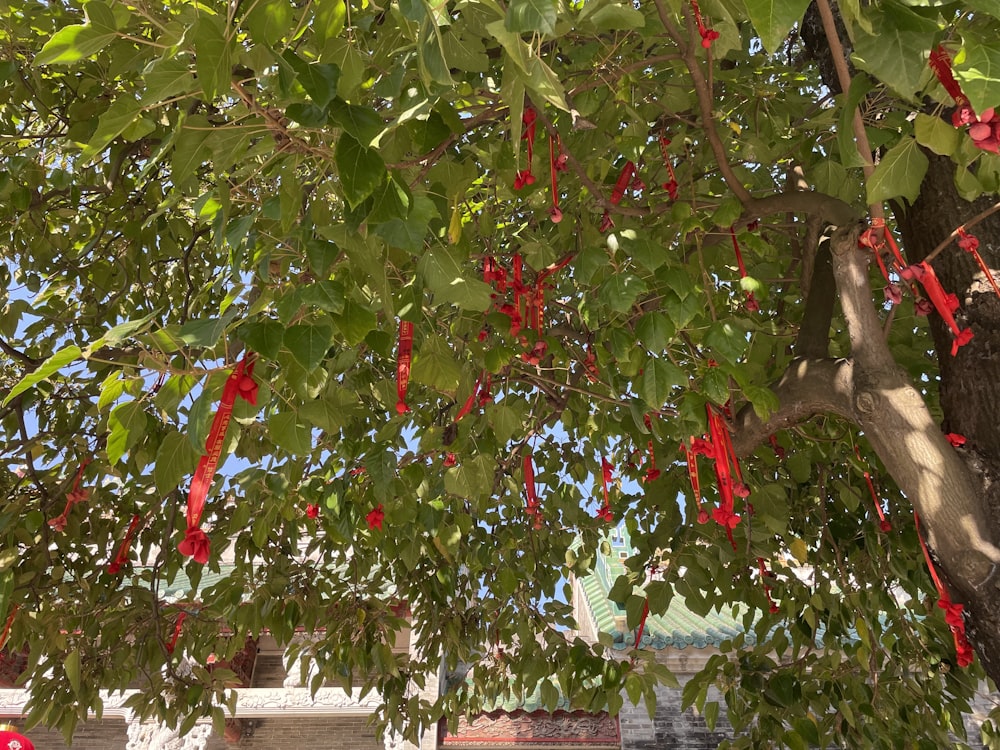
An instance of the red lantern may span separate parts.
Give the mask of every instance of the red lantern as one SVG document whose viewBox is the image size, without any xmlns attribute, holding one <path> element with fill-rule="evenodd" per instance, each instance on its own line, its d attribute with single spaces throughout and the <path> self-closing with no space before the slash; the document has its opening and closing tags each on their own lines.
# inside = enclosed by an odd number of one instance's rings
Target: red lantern
<svg viewBox="0 0 1000 750">
<path fill-rule="evenodd" d="M 15 731 L 13 726 L 9 724 L 0 724 L 0 750 L 35 750 L 32 742 L 27 738 Z"/>
</svg>

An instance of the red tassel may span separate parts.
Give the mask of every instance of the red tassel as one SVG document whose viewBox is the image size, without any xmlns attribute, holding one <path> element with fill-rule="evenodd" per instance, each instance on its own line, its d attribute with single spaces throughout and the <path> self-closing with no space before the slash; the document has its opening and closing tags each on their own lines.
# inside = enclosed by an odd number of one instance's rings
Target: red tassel
<svg viewBox="0 0 1000 750">
<path fill-rule="evenodd" d="M 960 667 L 966 667 L 974 661 L 974 653 L 966 635 L 964 619 L 964 605 L 960 603 L 953 603 L 937 573 L 928 549 L 920 531 L 919 515 L 915 513 L 914 518 L 920 545 L 933 581 L 939 594 L 938 606 L 945 611 L 945 619 L 953 635 L 956 652 L 957 662 Z"/>
<path fill-rule="evenodd" d="M 174 652 L 184 622 L 187 616 L 187 613 L 182 611 L 178 616 L 175 625 L 172 637 L 169 643 L 166 644 L 166 649 L 170 655 Z"/>
<path fill-rule="evenodd" d="M 252 376 L 254 365 L 253 355 L 248 352 L 230 375 L 225 384 L 219 407 L 215 415 L 206 444 L 205 453 L 200 460 L 190 486 L 187 510 L 187 528 L 184 540 L 177 546 L 182 555 L 191 557 L 203 565 L 209 558 L 210 546 L 208 537 L 199 527 L 208 491 L 218 464 L 237 395 L 251 404 L 256 404 L 257 385 Z"/>
<path fill-rule="evenodd" d="M 523 457 L 523 469 L 526 497 L 526 512 L 529 517 L 533 519 L 533 527 L 536 529 L 541 529 L 543 525 L 543 516 L 540 504 L 537 497 L 536 491 L 534 471 L 532 455 L 529 453 Z"/>
<path fill-rule="evenodd" d="M 72 489 L 66 495 L 67 501 L 61 514 L 47 522 L 55 531 L 60 532 L 64 531 L 68 522 L 68 515 L 75 504 L 86 501 L 89 497 L 91 491 L 84 489 L 80 489 L 80 486 L 85 468 L 90 462 L 91 458 L 86 458 L 79 465 L 73 481 Z"/>
<path fill-rule="evenodd" d="M 613 466 L 603 455 L 601 459 L 602 473 L 603 499 L 603 505 L 598 511 L 595 517 L 611 524 L 614 520 L 614 515 L 610 505 L 609 494 L 609 484 L 612 480 L 613 472 Z"/>
<path fill-rule="evenodd" d="M 115 575 L 120 572 L 121 568 L 129 562 L 129 554 L 134 537 L 140 522 L 140 516 L 136 513 L 132 518 L 131 522 L 114 558 L 107 566 L 107 571 L 109 575 Z"/>
<path fill-rule="evenodd" d="M 956 356 L 958 348 L 969 342 L 974 337 L 971 328 L 960 329 L 953 315 L 960 307 L 956 294 L 946 294 L 931 265 L 925 261 L 904 268 L 901 272 L 903 278 L 910 279 L 914 278 L 922 284 L 928 296 L 938 313 L 954 334 L 954 338 L 951 351 L 952 356 Z"/>
<path fill-rule="evenodd" d="M 401 320 L 399 324 L 397 360 L 397 397 L 396 410 L 398 414 L 403 414 L 411 411 L 406 402 L 412 358 L 413 332 L 413 324 L 407 321 Z"/>
</svg>

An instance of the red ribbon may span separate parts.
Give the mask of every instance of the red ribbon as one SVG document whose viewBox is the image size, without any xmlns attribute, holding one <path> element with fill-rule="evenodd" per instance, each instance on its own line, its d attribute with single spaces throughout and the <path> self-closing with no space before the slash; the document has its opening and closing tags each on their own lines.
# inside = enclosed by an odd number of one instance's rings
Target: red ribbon
<svg viewBox="0 0 1000 750">
<path fill-rule="evenodd" d="M 698 509 L 697 521 L 701 524 L 707 523 L 709 519 L 709 514 L 704 509 L 702 505 L 701 498 L 700 483 L 698 471 L 696 454 L 688 443 L 682 443 L 681 448 L 685 454 L 688 473 L 693 492 L 694 500 Z M 690 443 L 693 444 L 695 438 L 691 438 Z"/>
<path fill-rule="evenodd" d="M 649 603 L 648 598 L 644 601 L 643 610 L 637 630 L 635 641 L 633 645 L 633 649 L 637 649 L 639 647 L 649 613 Z M 649 568 L 649 581 L 651 581 L 653 574 L 657 571 L 657 566 L 654 565 Z"/>
<path fill-rule="evenodd" d="M 962 91 L 960 85 L 954 77 L 951 66 L 951 60 L 946 50 L 940 45 L 930 52 L 929 65 L 944 88 L 958 105 L 968 105 L 969 101 Z"/>
<path fill-rule="evenodd" d="M 413 324 L 407 321 L 401 320 L 399 324 L 397 362 L 397 399 L 396 410 L 398 414 L 408 413 L 412 410 L 407 406 L 406 401 L 412 358 L 413 330 Z"/>
<path fill-rule="evenodd" d="M 671 143 L 670 139 L 664 136 L 659 136 L 659 144 L 664 163 L 668 172 L 670 179 L 662 184 L 663 189 L 667 190 L 669 196 L 671 200 L 677 200 L 679 186 L 671 160 L 666 147 Z"/>
<path fill-rule="evenodd" d="M 958 665 L 962 667 L 970 665 L 974 659 L 974 653 L 966 635 L 963 611 L 965 606 L 960 603 L 953 603 L 937 573 L 928 549 L 921 533 L 919 515 L 915 513 L 914 518 L 920 545 L 933 581 L 939 594 L 938 606 L 945 611 L 945 619 L 953 635 Z"/>
<path fill-rule="evenodd" d="M 920 282 L 938 313 L 951 330 L 955 337 L 952 344 L 951 355 L 955 356 L 959 347 L 963 346 L 973 338 L 973 332 L 970 328 L 960 329 L 953 315 L 960 307 L 956 294 L 946 294 L 931 265 L 925 261 L 904 268 L 900 273 L 905 279 L 915 279 Z"/>
<path fill-rule="evenodd" d="M 477 400 L 479 397 L 479 391 L 485 371 L 479 377 L 475 383 L 473 388 L 470 394 L 457 414 L 454 421 L 457 422 L 470 413 Z"/>
<path fill-rule="evenodd" d="M 614 205 L 618 205 L 624 196 L 626 190 L 633 180 L 635 173 L 635 164 L 630 160 L 625 163 L 622 169 L 617 180 L 609 201 Z M 610 212 L 606 209 L 603 215 L 599 231 L 604 232 L 613 227 L 614 223 L 610 216 Z"/>
<path fill-rule="evenodd" d="M 644 417 L 644 423 L 646 427 L 650 432 L 650 437 L 647 443 L 647 448 L 650 465 L 643 478 L 643 482 L 652 482 L 659 478 L 661 473 L 656 465 L 654 447 L 654 442 L 652 438 L 652 425 L 650 417 L 647 413 Z"/>
<path fill-rule="evenodd" d="M 169 643 L 166 644 L 166 649 L 170 655 L 174 652 L 184 622 L 187 616 L 187 613 L 182 611 L 178 616 L 175 625 L 172 637 Z"/>
<path fill-rule="evenodd" d="M 535 178 L 532 172 L 533 150 L 536 128 L 536 124 L 537 114 L 533 108 L 527 107 L 522 116 L 522 123 L 524 127 L 521 139 L 527 141 L 527 168 L 517 172 L 515 179 L 514 186 L 515 190 L 519 190 L 526 186 L 530 186 L 535 182 Z"/>
<path fill-rule="evenodd" d="M 997 284 L 991 271 L 987 266 L 978 252 L 979 240 L 973 235 L 967 232 L 963 227 L 959 227 L 957 231 L 959 236 L 957 243 L 961 249 L 971 254 L 985 277 L 989 282 L 997 296 L 1000 297 L 1000 288 Z"/>
<path fill-rule="evenodd" d="M 691 5 L 699 32 L 702 39 L 701 44 L 702 47 L 708 49 L 714 40 L 719 38 L 720 34 L 717 31 L 707 28 L 703 21 L 700 9 L 697 0 L 690 0 Z"/>
<path fill-rule="evenodd" d="M 771 587 L 767 582 L 769 579 L 774 577 L 774 573 L 767 570 L 763 556 L 757 559 L 761 580 L 769 605 L 769 612 L 773 614 L 779 613 L 780 609 L 775 603 L 771 595 Z"/>
<path fill-rule="evenodd" d="M 544 521 L 540 503 L 537 497 L 536 491 L 534 469 L 532 455 L 529 453 L 523 457 L 523 469 L 526 497 L 526 514 L 533 519 L 533 527 L 536 529 L 541 529 Z"/>
<path fill-rule="evenodd" d="M 107 571 L 109 575 L 116 575 L 129 560 L 129 553 L 131 545 L 140 522 L 140 516 L 136 514 L 133 516 L 124 538 L 114 558 L 107 566 Z"/>
<path fill-rule="evenodd" d="M 64 531 L 68 521 L 68 515 L 75 504 L 85 501 L 89 498 L 90 491 L 85 489 L 80 489 L 80 486 L 85 468 L 89 464 L 91 459 L 87 458 L 82 461 L 79 466 L 75 476 L 72 488 L 66 495 L 67 501 L 61 514 L 47 522 L 55 531 L 60 532 Z"/>
<path fill-rule="evenodd" d="M 556 141 L 551 135 L 549 139 L 550 154 L 551 205 L 550 218 L 553 223 L 561 223 L 563 216 L 559 206 L 559 197 L 557 179 L 557 172 L 560 171 L 558 159 L 562 159 L 562 153 L 557 159 L 556 150 L 557 148 Z M 565 168 L 565 163 L 563 162 L 563 168 Z M 561 144 L 559 149 L 561 153 Z"/>
<path fill-rule="evenodd" d="M 2 649 L 6 646 L 13 623 L 20 608 L 20 604 L 15 604 L 12 609 L 5 623 L 2 633 L 0 633 L 0 649 Z"/>
<path fill-rule="evenodd" d="M 614 521 L 614 515 L 610 505 L 609 494 L 609 484 L 612 480 L 613 474 L 613 466 L 603 455 L 601 459 L 602 476 L 603 498 L 603 504 L 596 514 L 596 518 L 604 521 L 610 523 Z"/>
<path fill-rule="evenodd" d="M 191 557 L 197 562 L 203 564 L 209 559 L 210 545 L 208 537 L 199 527 L 208 491 L 218 464 L 237 395 L 252 405 L 256 404 L 258 386 L 252 377 L 255 361 L 252 354 L 248 352 L 234 369 L 225 383 L 219 407 L 216 413 L 206 442 L 205 453 L 200 460 L 190 486 L 187 509 L 187 527 L 185 539 L 177 546 L 182 555 Z"/>
<path fill-rule="evenodd" d="M 370 530 L 377 530 L 381 531 L 383 528 L 383 523 L 385 516 L 383 505 L 380 503 L 366 515 L 366 521 Z"/>
</svg>

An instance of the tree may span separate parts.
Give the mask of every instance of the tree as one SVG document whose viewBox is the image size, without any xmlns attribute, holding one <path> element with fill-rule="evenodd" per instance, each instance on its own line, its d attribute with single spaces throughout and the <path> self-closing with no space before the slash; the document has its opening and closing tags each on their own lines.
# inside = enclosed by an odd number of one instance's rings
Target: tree
<svg viewBox="0 0 1000 750">
<path fill-rule="evenodd" d="M 670 675 L 643 654 L 617 667 L 603 647 L 568 638 L 567 578 L 590 572 L 607 519 L 624 520 L 638 551 L 611 594 L 626 607 L 630 629 L 680 595 L 696 610 L 740 605 L 758 645 L 736 639 L 731 658 L 714 660 L 686 700 L 703 703 L 708 682 L 720 684 L 744 745 L 766 738 L 877 748 L 900 736 L 941 747 L 980 678 L 1000 676 L 997 491 L 1000 305 L 991 268 L 999 261 L 997 121 L 1000 13 L 992 2 L 787 0 L 655 0 L 651 3 L 468 0 L 450 4 L 267 0 L 230 3 L 8 3 L 4 3 L 0 215 L 4 230 L 3 407 L 2 605 L 8 648 L 30 645 L 31 720 L 71 728 L 105 689 L 145 681 L 136 709 L 175 722 L 215 713 L 227 694 L 223 672 L 177 671 L 181 647 L 195 665 L 238 648 L 246 635 L 324 629 L 312 654 L 325 678 L 381 691 L 389 724 L 454 716 L 507 689 L 565 695 L 593 710 L 645 697 Z M 228 546 L 236 557 L 233 572 L 188 601 L 165 603 L 158 592 L 183 569 L 195 586 Z M 438 667 L 475 664 L 474 681 L 427 705 L 406 691 Z M 388 649 L 406 601 L 423 655 L 403 664 Z M 701 454 L 701 492 L 691 490 L 682 446 Z M 943 585 L 938 592 L 925 565 L 914 510 Z M 964 670 L 963 627 L 980 659 Z M 644 584 L 651 564 L 664 580 Z"/>
</svg>

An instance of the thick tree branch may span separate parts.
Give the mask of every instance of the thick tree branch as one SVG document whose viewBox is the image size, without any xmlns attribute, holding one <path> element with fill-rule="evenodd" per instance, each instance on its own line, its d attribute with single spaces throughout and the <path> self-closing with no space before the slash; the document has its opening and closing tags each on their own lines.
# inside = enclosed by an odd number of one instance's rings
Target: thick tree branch
<svg viewBox="0 0 1000 750">
<path fill-rule="evenodd" d="M 17 360 L 26 366 L 29 372 L 34 371 L 40 365 L 42 360 L 38 360 L 29 356 L 12 346 L 4 339 L 0 338 L 0 350 Z"/>
<path fill-rule="evenodd" d="M 853 421 L 856 417 L 854 408 L 853 389 L 853 364 L 850 360 L 818 358 L 797 358 L 792 361 L 779 382 L 771 388 L 779 400 L 780 406 L 766 421 L 760 419 L 749 404 L 743 407 L 734 419 L 735 432 L 733 436 L 734 448 L 739 455 L 746 455 L 776 431 L 794 426 L 818 414 L 835 414 Z"/>
<path fill-rule="evenodd" d="M 754 198 L 744 203 L 745 208 L 742 219 L 749 220 L 775 214 L 789 212 L 806 214 L 819 217 L 824 223 L 836 226 L 843 226 L 859 220 L 857 212 L 848 204 L 834 197 L 814 191 L 793 191 L 785 193 L 779 193 L 761 198 Z"/>
</svg>

